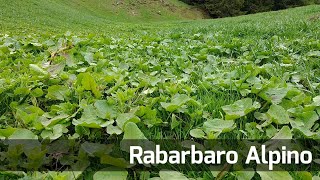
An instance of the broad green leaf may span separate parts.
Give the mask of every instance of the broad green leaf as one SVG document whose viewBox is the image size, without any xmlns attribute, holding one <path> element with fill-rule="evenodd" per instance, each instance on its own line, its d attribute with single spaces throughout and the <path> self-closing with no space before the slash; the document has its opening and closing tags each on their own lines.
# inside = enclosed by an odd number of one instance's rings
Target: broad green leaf
<svg viewBox="0 0 320 180">
<path fill-rule="evenodd" d="M 37 140 L 38 138 L 38 136 L 36 135 L 31 131 L 27 129 L 17 129 L 13 132 L 14 133 L 7 138 L 10 139 L 15 140 L 13 139 L 22 140 Z"/>
<path fill-rule="evenodd" d="M 84 111 L 80 119 L 76 120 L 75 118 L 72 123 L 76 126 L 80 126 L 92 128 L 99 128 L 106 127 L 114 122 L 112 121 L 105 121 L 97 116 L 96 110 L 93 105 L 87 105 L 84 109 Z"/>
<path fill-rule="evenodd" d="M 14 91 L 14 95 L 21 95 L 22 96 L 27 95 L 31 92 L 30 91 L 27 87 L 18 87 L 20 88 L 16 88 Z"/>
<path fill-rule="evenodd" d="M 162 169 L 159 173 L 160 178 L 163 180 L 188 180 L 187 176 L 186 178 L 182 173 L 175 171 L 163 170 Z"/>
<path fill-rule="evenodd" d="M 100 159 L 100 163 L 102 164 L 106 164 L 121 168 L 129 168 L 133 166 L 131 165 L 123 158 L 116 158 L 109 155 L 102 155 Z"/>
<path fill-rule="evenodd" d="M 219 132 L 223 133 L 225 132 L 229 132 L 235 128 L 235 124 L 234 121 L 230 121 L 218 119 L 213 119 L 205 122 L 203 126 L 204 129 L 207 134 L 211 132 Z"/>
<path fill-rule="evenodd" d="M 272 139 L 292 139 L 292 134 L 290 128 L 288 126 L 284 126 Z"/>
<path fill-rule="evenodd" d="M 92 76 L 88 73 L 85 73 L 78 75 L 79 79 L 81 79 L 81 83 L 84 89 L 90 91 L 94 94 L 96 98 L 100 98 L 102 95 L 98 88 L 98 86 L 96 82 Z"/>
<path fill-rule="evenodd" d="M 101 157 L 106 154 L 108 154 L 112 152 L 113 144 L 102 144 L 86 142 L 82 144 L 81 145 L 81 149 L 82 149 L 91 156 L 93 157 L 98 156 L 96 157 Z"/>
<path fill-rule="evenodd" d="M 268 114 L 257 112 L 255 112 L 254 115 L 255 118 L 261 121 L 267 121 L 269 119 L 267 115 Z"/>
<path fill-rule="evenodd" d="M 8 137 L 12 135 L 16 130 L 16 128 L 8 127 L 5 129 L 0 129 L 0 136 L 4 137 Z"/>
<path fill-rule="evenodd" d="M 48 88 L 48 95 L 47 93 L 46 98 L 54 100 L 59 100 L 63 101 L 67 99 L 70 95 L 70 91 L 68 87 L 64 86 L 57 85 L 53 85 Z"/>
<path fill-rule="evenodd" d="M 283 180 L 292 180 L 292 178 L 290 174 L 288 173 L 290 172 L 284 171 L 258 171 L 256 172 L 260 175 L 261 179 L 262 180 L 278 180 L 276 179 Z"/>
<path fill-rule="evenodd" d="M 314 111 L 307 111 L 309 112 L 304 112 L 298 115 L 297 119 L 294 121 L 299 121 L 303 123 L 303 126 L 307 129 L 311 129 L 314 124 L 318 119 L 319 121 L 319 117 L 318 114 Z"/>
<path fill-rule="evenodd" d="M 131 122 L 128 122 L 125 126 L 124 130 L 124 134 L 123 139 L 126 140 L 124 139 L 140 140 L 145 140 L 147 139 L 135 123 Z"/>
<path fill-rule="evenodd" d="M 65 126 L 61 124 L 58 124 L 54 126 L 53 125 L 52 129 L 50 129 L 42 131 L 41 136 L 44 139 L 56 140 L 56 139 L 60 138 L 63 134 L 68 132 L 68 130 Z"/>
<path fill-rule="evenodd" d="M 41 122 L 43 126 L 47 127 L 55 125 L 60 122 L 65 120 L 70 117 L 68 116 L 70 115 L 62 114 L 57 116 L 56 116 L 50 119 L 49 120 L 43 117 L 41 118 Z"/>
<path fill-rule="evenodd" d="M 293 130 L 296 130 L 301 133 L 306 137 L 310 138 L 314 138 L 318 139 L 318 137 L 319 137 L 317 132 L 313 132 L 310 130 L 302 126 L 297 125 L 293 123 L 291 123 L 291 124 L 293 128 Z"/>
<path fill-rule="evenodd" d="M 107 128 L 107 133 L 111 135 L 115 134 L 118 135 L 122 134 L 123 131 L 118 126 L 114 126 L 111 124 L 112 125 L 108 125 Z"/>
<path fill-rule="evenodd" d="M 93 175 L 93 180 L 125 180 L 127 179 L 128 173 L 125 169 L 121 169 L 115 168 L 111 167 L 113 168 L 106 168 L 101 170 L 97 172 Z"/>
<path fill-rule="evenodd" d="M 86 62 L 88 62 L 90 64 L 94 62 L 94 60 L 93 53 L 89 52 L 85 52 L 87 53 L 82 53 Z"/>
<path fill-rule="evenodd" d="M 131 122 L 137 123 L 141 121 L 140 120 L 136 115 L 135 117 L 134 113 L 122 113 L 124 114 L 120 114 L 117 118 L 116 121 L 118 126 L 122 129 L 124 129 L 124 128 L 126 124 L 126 123 Z"/>
<path fill-rule="evenodd" d="M 153 142 L 149 141 L 148 140 L 135 123 L 131 122 L 128 122 L 125 126 L 124 131 L 124 135 L 122 140 L 120 143 L 121 150 L 128 152 L 130 152 L 130 147 L 133 146 L 139 146 L 146 150 L 150 150 L 154 149 L 155 145 Z"/>
<path fill-rule="evenodd" d="M 290 120 L 289 116 L 286 110 L 282 107 L 278 105 L 271 105 L 267 113 L 272 119 L 273 122 L 277 124 L 287 124 L 291 121 Z"/>
<path fill-rule="evenodd" d="M 205 134 L 201 129 L 194 129 L 190 131 L 190 135 L 195 138 L 204 138 Z"/>
<path fill-rule="evenodd" d="M 103 119 L 112 119 L 116 117 L 117 115 L 117 113 L 112 105 L 109 105 L 106 100 L 99 100 L 95 102 L 94 105 L 96 107 L 97 111 L 97 116 Z"/>
<path fill-rule="evenodd" d="M 260 103 L 258 102 L 252 102 L 252 99 L 248 98 L 247 98 L 237 101 L 231 105 L 227 105 L 222 107 L 223 110 L 226 114 L 226 119 L 228 120 L 232 120 L 237 119 L 244 116 L 257 109 L 260 108 Z"/>
<path fill-rule="evenodd" d="M 186 103 L 192 99 L 188 96 L 184 94 L 175 94 L 177 95 L 173 96 L 172 101 L 169 103 L 161 102 L 161 106 L 165 109 L 166 109 L 166 111 L 172 112 L 176 110 Z"/>
<path fill-rule="evenodd" d="M 43 75 L 48 75 L 49 73 L 37 65 L 35 64 L 30 64 L 29 66 L 32 71 L 33 69 L 33 71 Z"/>
<path fill-rule="evenodd" d="M 51 178 L 55 180 L 72 180 L 77 178 L 81 175 L 81 171 L 68 171 L 58 172 L 54 171 L 50 171 L 46 174 L 43 174 L 46 176 L 39 178 L 41 179 L 45 179 L 49 176 Z"/>
<path fill-rule="evenodd" d="M 42 89 L 41 88 L 37 88 L 31 91 L 31 95 L 34 97 L 40 97 L 44 94 Z"/>
<path fill-rule="evenodd" d="M 313 102 L 315 106 L 320 106 L 320 96 L 317 96 L 313 98 Z"/>
<path fill-rule="evenodd" d="M 61 73 L 63 70 L 65 66 L 65 63 L 58 63 L 60 64 L 50 65 L 47 70 L 48 72 L 51 76 L 51 77 L 55 77 L 53 78 L 57 77 L 57 75 Z"/>
<path fill-rule="evenodd" d="M 29 154 L 30 153 L 32 154 L 35 148 L 39 149 L 41 146 L 40 142 L 38 140 L 38 136 L 36 135 L 31 131 L 27 129 L 16 129 L 16 131 L 11 135 L 7 138 L 11 141 L 8 142 L 9 146 L 13 146 L 14 147 L 18 145 L 19 147 L 20 145 L 24 148 L 23 149 L 24 152 Z"/>
<path fill-rule="evenodd" d="M 272 102 L 273 104 L 277 104 L 281 103 L 282 100 L 286 95 L 290 89 L 288 88 L 266 88 L 268 89 L 264 90 L 260 93 L 259 92 L 259 96 L 269 102 Z"/>
<path fill-rule="evenodd" d="M 312 180 L 320 180 L 320 177 L 318 176 L 314 176 L 313 175 Z"/>
<path fill-rule="evenodd" d="M 246 169 L 242 171 L 239 171 L 235 172 L 235 177 L 236 175 L 237 180 L 250 180 L 254 177 L 255 173 L 256 172 L 252 169 Z"/>
<path fill-rule="evenodd" d="M 269 125 L 266 129 L 265 131 L 268 138 L 270 138 L 274 137 L 277 132 L 278 132 L 276 128 L 272 125 Z"/>
<path fill-rule="evenodd" d="M 157 118 L 157 110 L 153 109 L 150 107 L 141 106 L 137 112 L 135 114 L 139 116 L 140 117 L 141 117 L 143 123 L 147 125 L 149 127 L 153 127 L 151 126 L 157 125 L 162 123 L 162 120 L 159 118 Z"/>
<path fill-rule="evenodd" d="M 306 171 L 298 171 L 300 172 L 296 172 L 297 178 L 299 178 L 303 180 L 307 180 L 308 179 L 312 180 L 313 178 L 311 173 Z"/>
</svg>

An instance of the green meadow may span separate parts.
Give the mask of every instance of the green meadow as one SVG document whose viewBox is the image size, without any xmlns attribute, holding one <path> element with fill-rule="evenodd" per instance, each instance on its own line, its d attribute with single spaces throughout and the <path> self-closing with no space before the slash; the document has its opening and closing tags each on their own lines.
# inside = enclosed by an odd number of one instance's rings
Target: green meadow
<svg viewBox="0 0 320 180">
<path fill-rule="evenodd" d="M 116 144 L 127 139 L 157 140 L 161 139 L 190 140 L 201 143 L 209 140 L 224 139 L 290 139 L 294 138 L 311 139 L 320 139 L 320 6 L 316 5 L 236 17 L 217 19 L 208 19 L 204 12 L 178 1 L 107 1 L 99 0 L 81 1 L 43 0 L 7 1 L 1 0 L 0 13 L 0 139 L 23 139 L 40 141 L 77 140 L 81 142 L 91 141 L 87 146 L 66 145 L 66 148 L 77 147 L 77 155 L 63 160 L 49 155 L 45 148 L 31 148 L 27 145 L 13 146 L 1 154 L 0 162 L 5 171 L 0 171 L 0 179 L 57 179 L 61 180 L 82 179 L 157 179 L 162 180 L 173 179 L 243 179 L 320 179 L 320 173 L 306 170 L 297 172 L 291 171 L 268 172 L 252 171 L 245 173 L 235 170 L 240 167 L 228 167 L 227 172 L 222 166 L 221 171 L 211 171 L 209 166 L 202 167 L 202 171 L 192 171 L 193 167 L 178 169 L 173 166 L 167 171 L 155 167 L 144 171 L 135 171 L 128 162 L 125 147 Z M 57 166 L 56 171 L 47 172 L 42 166 L 54 168 L 53 163 Z M 84 158 L 86 163 L 77 163 L 78 157 Z M 69 167 L 78 167 L 73 172 Z"/>
</svg>

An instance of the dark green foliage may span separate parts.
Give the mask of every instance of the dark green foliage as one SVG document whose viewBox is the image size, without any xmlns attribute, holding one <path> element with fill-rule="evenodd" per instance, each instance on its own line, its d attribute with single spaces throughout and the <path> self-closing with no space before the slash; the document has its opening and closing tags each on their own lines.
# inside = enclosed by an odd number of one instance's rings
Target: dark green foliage
<svg viewBox="0 0 320 180">
<path fill-rule="evenodd" d="M 245 0 L 206 0 L 206 2 L 203 6 L 207 9 L 211 16 L 216 18 L 228 16 L 239 15 L 243 14 L 243 12 L 241 10 L 244 4 Z"/>
<path fill-rule="evenodd" d="M 245 2 L 243 6 L 242 11 L 246 14 L 250 14 L 255 13 L 268 11 L 273 9 L 275 5 L 275 4 L 274 0 L 245 0 Z"/>
<path fill-rule="evenodd" d="M 217 18 L 231 16 L 236 16 L 245 14 L 249 14 L 268 11 L 285 9 L 288 8 L 302 6 L 312 4 L 319 4 L 320 0 L 181 0 L 189 4 L 195 5 L 200 7 L 206 10 L 213 18 Z"/>
</svg>

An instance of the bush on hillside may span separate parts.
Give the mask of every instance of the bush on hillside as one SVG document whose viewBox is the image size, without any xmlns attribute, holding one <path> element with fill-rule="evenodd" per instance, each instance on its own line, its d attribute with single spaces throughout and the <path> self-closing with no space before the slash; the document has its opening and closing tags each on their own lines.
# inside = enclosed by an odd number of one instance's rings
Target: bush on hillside
<svg viewBox="0 0 320 180">
<path fill-rule="evenodd" d="M 320 3 L 320 0 L 180 0 L 189 4 L 201 7 L 209 13 L 213 18 L 217 18 L 231 16 L 235 16 L 239 15 L 256 13 L 261 12 L 284 9 L 294 7 L 307 5 L 311 4 Z"/>
</svg>

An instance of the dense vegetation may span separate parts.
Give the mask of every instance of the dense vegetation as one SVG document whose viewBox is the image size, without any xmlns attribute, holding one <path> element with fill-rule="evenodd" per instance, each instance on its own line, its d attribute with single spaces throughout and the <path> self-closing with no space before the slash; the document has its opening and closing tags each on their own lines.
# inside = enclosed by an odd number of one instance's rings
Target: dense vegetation
<svg viewBox="0 0 320 180">
<path fill-rule="evenodd" d="M 212 17 L 217 18 L 231 16 L 235 16 L 254 13 L 270 11 L 279 10 L 294 7 L 308 5 L 316 3 L 320 3 L 320 0 L 182 0 L 182 1 L 193 5 L 198 6 L 206 10 Z"/>
<path fill-rule="evenodd" d="M 198 167 L 191 166 L 185 169 L 180 169 L 173 165 L 165 168 L 174 172 L 154 167 L 142 171 L 128 164 L 127 147 L 118 144 L 129 139 L 140 139 L 152 141 L 158 139 L 173 139 L 177 143 L 184 140 L 190 140 L 202 143 L 208 140 L 221 139 L 244 139 L 299 138 L 320 139 L 320 61 L 320 6 L 313 5 L 294 9 L 224 19 L 151 23 L 147 24 L 117 23 L 111 19 L 104 19 L 87 9 L 82 11 L 68 12 L 74 15 L 70 19 L 62 22 L 61 17 L 67 17 L 64 10 L 40 17 L 35 17 L 26 9 L 19 7 L 22 15 L 12 23 L 9 6 L 0 7 L 5 18 L 1 19 L 0 48 L 0 139 L 9 141 L 9 148 L 1 143 L 0 169 L 8 169 L 12 171 L 0 171 L 0 179 L 44 179 L 53 180 L 92 179 L 96 180 L 111 179 L 121 180 L 130 179 L 176 180 L 201 179 L 205 180 L 218 179 L 237 179 L 241 180 L 258 179 L 266 180 L 275 179 L 319 179 L 320 173 L 311 171 L 293 172 L 237 171 L 240 167 L 229 166 L 230 173 L 223 166 L 216 171 L 211 171 L 211 166 L 201 166 L 201 171 L 194 171 Z M 53 144 L 50 149 L 45 145 L 38 147 L 37 143 L 46 141 Z M 52 153 L 51 148 L 60 148 L 58 153 Z M 86 12 L 82 17 L 76 18 L 79 12 Z M 14 139 L 31 141 L 16 143 Z M 69 143 L 58 143 L 65 139 Z M 56 170 L 49 172 L 45 169 Z"/>
</svg>

